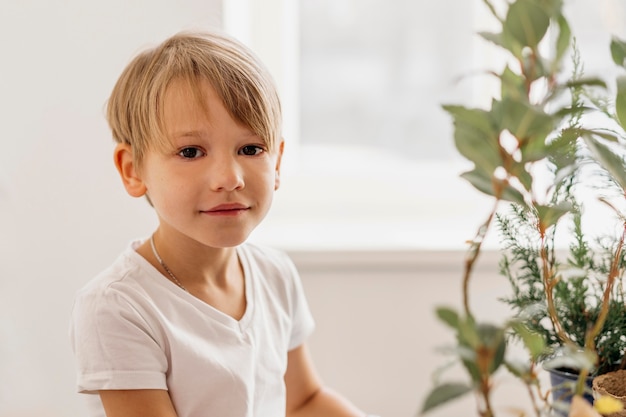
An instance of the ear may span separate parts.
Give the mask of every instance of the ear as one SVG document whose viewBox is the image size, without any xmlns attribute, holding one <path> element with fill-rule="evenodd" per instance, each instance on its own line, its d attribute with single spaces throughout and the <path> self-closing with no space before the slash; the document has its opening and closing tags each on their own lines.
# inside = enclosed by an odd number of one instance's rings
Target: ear
<svg viewBox="0 0 626 417">
<path fill-rule="evenodd" d="M 280 169 L 281 163 L 284 147 L 284 141 L 282 138 L 277 151 L 276 165 L 275 168 L 275 184 L 274 189 L 277 191 L 280 185 Z"/>
<path fill-rule="evenodd" d="M 133 158 L 133 153 L 130 145 L 121 143 L 116 146 L 114 153 L 114 162 L 122 180 L 124 186 L 129 195 L 136 197 L 140 197 L 146 194 L 147 189 L 139 174 L 139 171 Z"/>
</svg>

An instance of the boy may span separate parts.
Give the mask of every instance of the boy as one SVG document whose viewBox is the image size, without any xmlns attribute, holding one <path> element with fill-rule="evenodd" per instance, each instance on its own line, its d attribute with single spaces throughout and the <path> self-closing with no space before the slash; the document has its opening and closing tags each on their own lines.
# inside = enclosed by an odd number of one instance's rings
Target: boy
<svg viewBox="0 0 626 417">
<path fill-rule="evenodd" d="M 159 226 L 149 239 L 133 242 L 115 263 L 79 291 L 74 305 L 71 336 L 78 365 L 78 389 L 89 395 L 90 416 L 123 417 L 197 417 L 364 416 L 353 405 L 321 386 L 304 343 L 314 327 L 295 268 L 284 253 L 243 242 L 265 216 L 280 182 L 280 166 L 284 143 L 281 137 L 281 112 L 277 92 L 268 73 L 250 51 L 232 39 L 214 34 L 180 33 L 135 58 L 123 72 L 110 97 L 106 114 L 116 143 L 114 161 L 127 192 L 134 197 L 146 196 L 158 216 Z"/>
</svg>

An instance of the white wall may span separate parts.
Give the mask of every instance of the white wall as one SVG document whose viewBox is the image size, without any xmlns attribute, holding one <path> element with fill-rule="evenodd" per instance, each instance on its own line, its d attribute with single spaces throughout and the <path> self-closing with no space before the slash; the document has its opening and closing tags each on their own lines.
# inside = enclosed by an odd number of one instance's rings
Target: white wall
<svg viewBox="0 0 626 417">
<path fill-rule="evenodd" d="M 310 341 L 310 347 L 319 372 L 327 384 L 341 392 L 366 411 L 386 417 L 415 417 L 428 393 L 434 386 L 433 379 L 435 371 L 450 363 L 450 358 L 439 351 L 442 347 L 454 345 L 454 333 L 435 318 L 435 306 L 447 306 L 461 310 L 461 283 L 464 251 L 391 251 L 385 252 L 349 251 L 345 252 L 291 252 L 292 257 L 299 267 L 317 327 Z M 471 284 L 470 306 L 478 320 L 500 325 L 509 317 L 509 309 L 496 298 L 509 293 L 508 281 L 497 273 L 498 253 L 486 252 L 479 258 Z M 497 415 L 513 415 L 511 411 L 515 406 L 532 415 L 524 386 L 503 370 L 496 378 L 494 403 Z M 430 417 L 477 416 L 475 398 L 471 395 L 433 411 Z M 468 382 L 466 373 L 457 365 L 444 373 L 442 380 Z"/>
<path fill-rule="evenodd" d="M 112 164 L 112 141 L 103 116 L 104 104 L 119 73 L 136 52 L 182 29 L 217 27 L 220 23 L 220 0 L 190 0 L 179 2 L 160 0 L 111 0 L 96 2 L 77 0 L 0 1 L 0 286 L 0 417 L 68 417 L 81 415 L 82 402 L 74 392 L 74 366 L 67 335 L 70 311 L 75 291 L 89 278 L 110 263 L 131 237 L 145 235 L 156 222 L 147 204 L 128 198 L 120 185 Z"/>
</svg>

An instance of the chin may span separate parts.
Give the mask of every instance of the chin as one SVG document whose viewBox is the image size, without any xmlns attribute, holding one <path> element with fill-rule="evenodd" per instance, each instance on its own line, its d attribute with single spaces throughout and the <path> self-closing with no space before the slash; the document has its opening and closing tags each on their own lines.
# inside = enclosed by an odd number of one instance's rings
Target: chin
<svg viewBox="0 0 626 417">
<path fill-rule="evenodd" d="M 240 245 L 246 241 L 249 235 L 249 234 L 244 235 L 246 236 L 234 236 L 227 239 L 219 239 L 213 243 L 215 243 L 216 244 L 210 246 L 212 246 L 224 248 L 228 248 L 235 247 Z"/>
</svg>

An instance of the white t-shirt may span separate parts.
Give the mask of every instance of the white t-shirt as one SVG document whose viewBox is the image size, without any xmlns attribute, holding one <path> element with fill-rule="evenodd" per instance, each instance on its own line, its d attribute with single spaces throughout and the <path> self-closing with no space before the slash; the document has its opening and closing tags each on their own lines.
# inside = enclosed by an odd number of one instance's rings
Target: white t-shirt
<svg viewBox="0 0 626 417">
<path fill-rule="evenodd" d="M 285 415 L 285 395 L 284 376 L 287 364 L 287 352 L 301 345 L 313 330 L 314 325 L 295 266 L 283 252 L 248 244 L 238 247 L 237 252 L 244 271 L 247 306 L 243 317 L 238 321 L 189 294 L 171 282 L 134 250 L 142 242 L 136 241 L 109 267 L 78 292 L 73 310 L 70 334 L 78 366 L 78 391 L 89 394 L 89 417 L 105 417 L 97 391 L 109 389 L 164 389 L 168 391 L 179 417 L 277 417 Z"/>
</svg>

